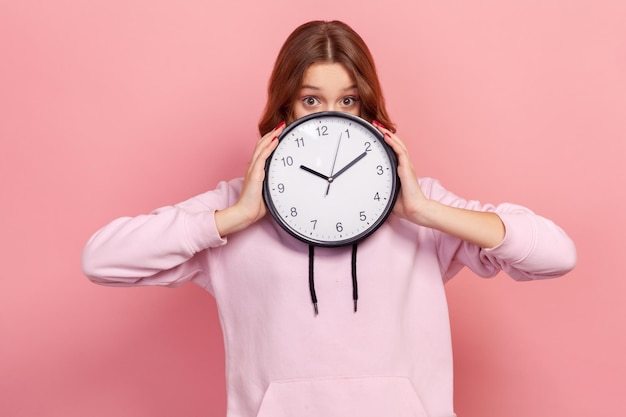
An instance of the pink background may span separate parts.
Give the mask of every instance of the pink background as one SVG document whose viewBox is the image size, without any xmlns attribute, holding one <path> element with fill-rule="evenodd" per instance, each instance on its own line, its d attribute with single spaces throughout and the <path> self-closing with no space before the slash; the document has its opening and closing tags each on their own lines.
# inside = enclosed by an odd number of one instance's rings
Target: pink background
<svg viewBox="0 0 626 417">
<path fill-rule="evenodd" d="M 83 244 L 94 231 L 117 216 L 140 214 L 212 188 L 218 180 L 242 175 L 257 135 L 255 127 L 264 105 L 266 84 L 275 56 L 285 37 L 300 23 L 316 18 L 346 20 L 366 39 L 377 61 L 389 108 L 401 137 L 409 144 L 419 175 L 436 177 L 457 194 L 490 202 L 515 201 L 559 222 L 578 244 L 579 266 L 567 277 L 545 282 L 515 283 L 504 275 L 485 281 L 464 272 L 448 285 L 454 345 L 456 406 L 459 417 L 625 416 L 626 358 L 626 279 L 622 270 L 626 171 L 626 7 L 622 0 L 431 1 L 391 0 L 380 2 L 321 0 L 307 4 L 296 1 L 235 2 L 139 0 L 0 0 L 0 237 L 1 274 L 0 309 L 0 415 L 5 417 L 220 416 L 225 410 L 223 346 L 212 296 L 191 284 L 178 289 L 114 289 L 95 286 L 82 276 L 79 260 Z"/>
</svg>

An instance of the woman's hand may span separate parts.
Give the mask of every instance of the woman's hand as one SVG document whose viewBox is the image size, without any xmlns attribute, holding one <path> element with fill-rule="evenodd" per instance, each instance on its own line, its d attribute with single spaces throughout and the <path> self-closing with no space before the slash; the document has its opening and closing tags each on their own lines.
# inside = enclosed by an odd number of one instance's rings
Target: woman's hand
<svg viewBox="0 0 626 417">
<path fill-rule="evenodd" d="M 401 183 L 401 188 L 393 212 L 397 215 L 419 225 L 432 228 L 443 232 L 484 248 L 491 248 L 497 246 L 503 239 L 505 235 L 505 228 L 499 216 L 492 212 L 484 212 L 451 207 L 425 197 L 420 187 L 405 144 L 401 141 L 399 137 L 377 122 L 372 123 L 383 133 L 385 140 L 394 151 L 398 159 L 398 173 Z"/>
<path fill-rule="evenodd" d="M 266 207 L 262 197 L 262 189 L 265 173 L 264 169 L 266 161 L 278 144 L 277 138 L 281 134 L 285 127 L 285 123 L 281 122 L 278 126 L 261 138 L 256 145 L 245 175 L 243 185 L 240 196 L 235 204 L 223 210 L 217 211 L 215 214 L 216 225 L 219 232 L 222 237 L 246 228 L 263 217 L 266 213 Z"/>
<path fill-rule="evenodd" d="M 397 200 L 393 210 L 395 214 L 416 224 L 420 224 L 420 214 L 427 204 L 429 200 L 425 197 L 419 185 L 406 145 L 401 141 L 399 137 L 375 120 L 373 123 L 384 136 L 386 143 L 390 145 L 397 157 L 398 161 L 398 175 L 400 179 L 401 186 Z"/>
</svg>

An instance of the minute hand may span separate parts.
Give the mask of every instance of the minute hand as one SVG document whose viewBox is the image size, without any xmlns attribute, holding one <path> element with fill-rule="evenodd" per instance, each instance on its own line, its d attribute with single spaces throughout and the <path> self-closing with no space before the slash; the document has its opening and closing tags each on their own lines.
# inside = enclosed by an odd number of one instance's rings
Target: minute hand
<svg viewBox="0 0 626 417">
<path fill-rule="evenodd" d="M 358 156 L 353 160 L 341 169 L 329 179 L 329 181 L 333 181 L 334 180 L 351 167 L 368 154 L 365 150 L 363 153 Z"/>
</svg>

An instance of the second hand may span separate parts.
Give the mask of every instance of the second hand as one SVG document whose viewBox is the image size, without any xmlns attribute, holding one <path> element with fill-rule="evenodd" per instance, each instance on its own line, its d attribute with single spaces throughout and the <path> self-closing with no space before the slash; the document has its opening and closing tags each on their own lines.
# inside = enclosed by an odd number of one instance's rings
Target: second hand
<svg viewBox="0 0 626 417">
<path fill-rule="evenodd" d="M 336 164 L 338 153 L 340 146 L 343 133 L 342 131 L 339 137 L 337 146 L 334 158 L 333 164 L 331 170 L 331 174 L 329 178 L 329 181 L 326 192 L 326 195 L 328 195 L 330 187 L 333 177 L 334 173 L 334 169 Z"/>
</svg>

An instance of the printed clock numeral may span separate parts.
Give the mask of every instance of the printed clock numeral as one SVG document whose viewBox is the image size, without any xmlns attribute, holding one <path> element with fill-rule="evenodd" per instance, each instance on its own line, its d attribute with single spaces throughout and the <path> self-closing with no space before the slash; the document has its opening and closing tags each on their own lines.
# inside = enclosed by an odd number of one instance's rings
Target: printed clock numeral
<svg viewBox="0 0 626 417">
<path fill-rule="evenodd" d="M 317 133 L 318 131 L 318 136 L 328 136 L 328 130 L 327 126 L 323 125 L 316 128 Z"/>
</svg>

